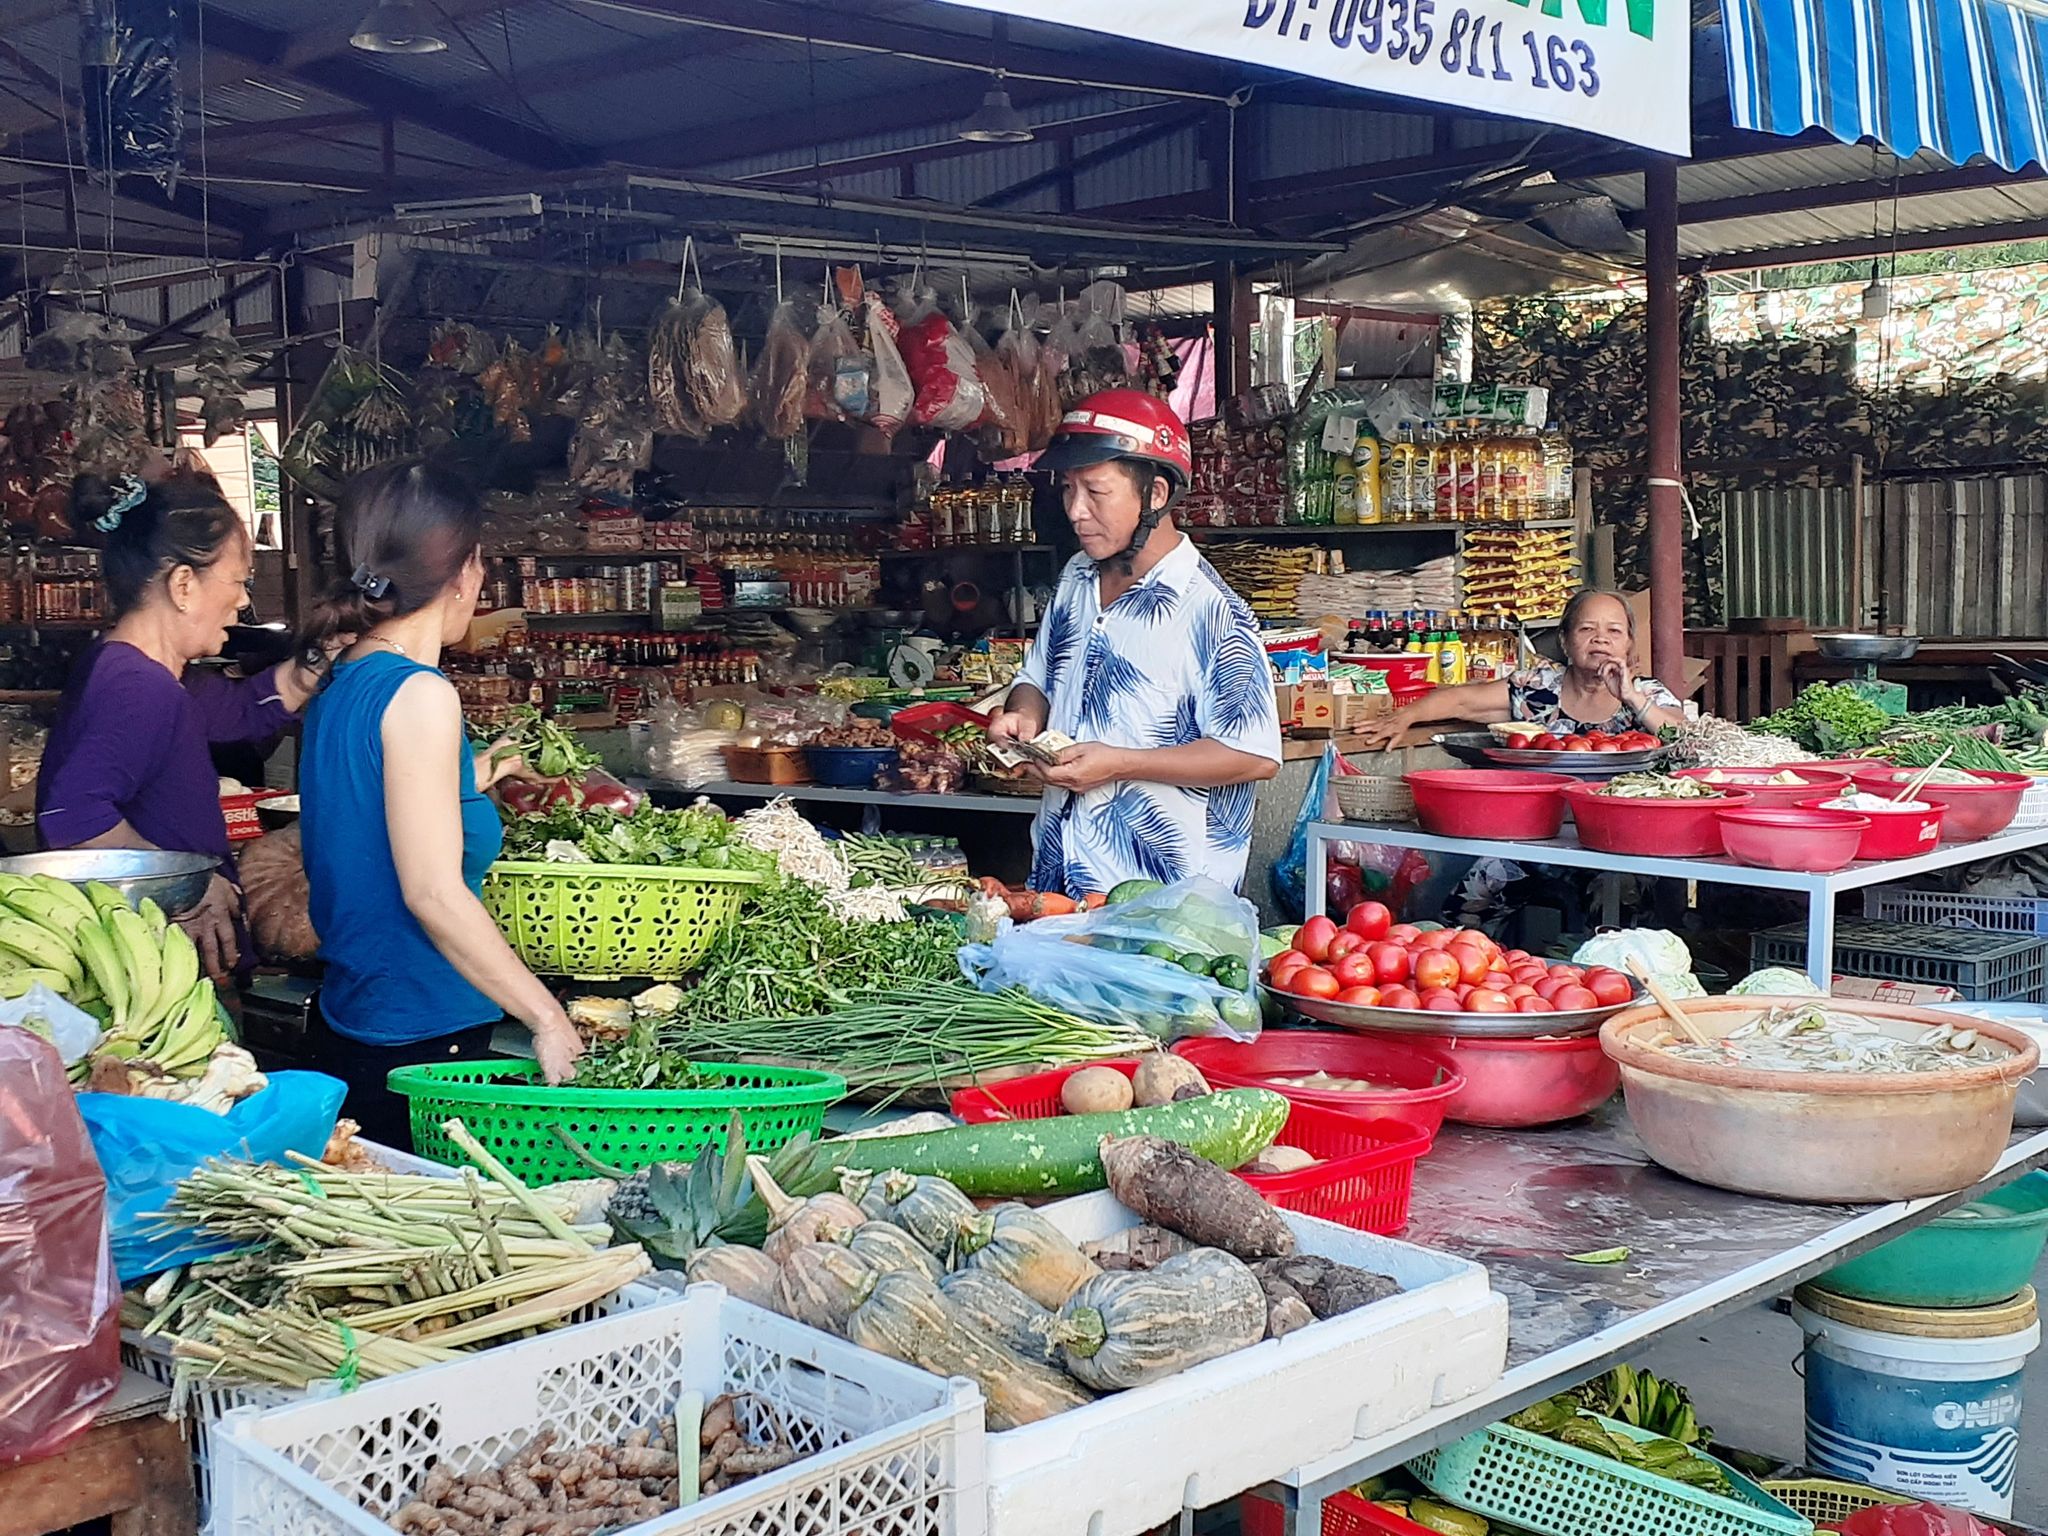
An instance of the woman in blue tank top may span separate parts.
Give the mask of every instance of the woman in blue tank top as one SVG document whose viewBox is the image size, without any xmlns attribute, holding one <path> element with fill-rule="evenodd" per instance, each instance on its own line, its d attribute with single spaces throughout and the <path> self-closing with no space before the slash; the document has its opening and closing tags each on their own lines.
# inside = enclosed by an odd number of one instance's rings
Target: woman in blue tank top
<svg viewBox="0 0 2048 1536">
<path fill-rule="evenodd" d="M 405 1106 L 383 1086 L 389 1068 L 430 1059 L 483 1056 L 496 1021 L 508 1014 L 528 1025 L 547 1082 L 569 1079 L 582 1045 L 557 1000 L 512 952 L 478 898 L 482 879 L 503 843 L 499 815 L 484 791 L 524 766 L 468 747 L 455 688 L 437 668 L 442 649 L 465 634 L 482 581 L 480 506 L 459 480 L 415 460 L 371 470 L 352 483 L 338 514 L 335 535 L 343 582 L 323 606 L 314 634 L 357 636 L 306 713 L 300 765 L 301 831 L 313 922 L 325 967 L 313 1061 L 351 1084 L 346 1110 L 374 1139 L 404 1145 L 410 1137 Z"/>
</svg>

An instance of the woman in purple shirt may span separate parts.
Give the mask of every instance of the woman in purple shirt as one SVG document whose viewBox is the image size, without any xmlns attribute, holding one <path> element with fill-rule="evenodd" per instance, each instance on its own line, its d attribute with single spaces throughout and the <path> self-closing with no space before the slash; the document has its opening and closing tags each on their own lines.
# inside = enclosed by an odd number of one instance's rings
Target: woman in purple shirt
<svg viewBox="0 0 2048 1536">
<path fill-rule="evenodd" d="M 317 685 L 319 673 L 294 659 L 250 680 L 188 671 L 190 661 L 219 654 L 246 600 L 254 550 L 243 522 L 208 479 L 180 476 L 144 489 L 140 482 L 117 483 L 115 496 L 90 523 L 106 537 L 101 566 L 116 621 L 107 635 L 83 654 L 64 693 L 38 775 L 37 810 L 40 839 L 46 847 L 154 848 L 211 854 L 222 863 L 201 904 L 177 918 L 193 936 L 209 975 L 224 980 L 238 964 L 239 893 L 209 745 L 269 740 L 284 730 Z"/>
</svg>

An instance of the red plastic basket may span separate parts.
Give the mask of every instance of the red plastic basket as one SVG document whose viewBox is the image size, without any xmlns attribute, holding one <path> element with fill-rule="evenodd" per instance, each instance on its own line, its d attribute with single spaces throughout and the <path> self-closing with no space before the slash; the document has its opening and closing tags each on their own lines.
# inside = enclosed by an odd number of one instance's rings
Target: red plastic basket
<svg viewBox="0 0 2048 1536">
<path fill-rule="evenodd" d="M 1430 1149 L 1432 1138 L 1397 1122 L 1369 1120 L 1291 1100 L 1290 1115 L 1275 1143 L 1298 1148 L 1321 1160 L 1316 1166 L 1284 1174 L 1238 1175 L 1276 1207 L 1382 1235 L 1398 1231 L 1407 1221 L 1415 1162 Z M 1007 1120 L 1052 1118 L 1062 1113 L 1058 1096 L 1066 1078 L 1082 1068 L 1077 1064 L 1010 1080 L 960 1089 L 950 1097 L 953 1115 L 970 1124 Z M 1136 1060 L 1098 1062 L 1130 1076 L 1136 1072 Z"/>
<path fill-rule="evenodd" d="M 1322 1536 L 1436 1536 L 1429 1528 L 1374 1505 L 1345 1489 L 1323 1500 Z M 1239 1511 L 1241 1536 L 1285 1536 L 1285 1512 L 1278 1503 L 1248 1495 L 1241 1498 Z"/>
<path fill-rule="evenodd" d="M 989 718 L 952 702 L 935 701 L 909 706 L 895 712 L 890 721 L 890 730 L 898 739 L 937 744 L 941 732 L 964 725 L 985 729 Z"/>
</svg>

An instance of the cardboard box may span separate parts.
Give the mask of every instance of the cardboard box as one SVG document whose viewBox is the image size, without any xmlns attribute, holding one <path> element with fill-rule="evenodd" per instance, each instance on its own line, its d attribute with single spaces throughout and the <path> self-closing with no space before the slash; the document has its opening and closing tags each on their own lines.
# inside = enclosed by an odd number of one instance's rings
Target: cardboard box
<svg viewBox="0 0 2048 1536">
<path fill-rule="evenodd" d="M 1375 693 L 1350 693 L 1337 696 L 1337 728 L 1342 731 L 1354 731 L 1371 721 L 1392 714 L 1395 705 L 1390 694 Z"/>
<path fill-rule="evenodd" d="M 1327 680 L 1311 680 L 1276 688 L 1276 700 L 1281 729 L 1299 734 L 1330 734 L 1336 730 L 1339 717 L 1339 697 Z"/>
</svg>

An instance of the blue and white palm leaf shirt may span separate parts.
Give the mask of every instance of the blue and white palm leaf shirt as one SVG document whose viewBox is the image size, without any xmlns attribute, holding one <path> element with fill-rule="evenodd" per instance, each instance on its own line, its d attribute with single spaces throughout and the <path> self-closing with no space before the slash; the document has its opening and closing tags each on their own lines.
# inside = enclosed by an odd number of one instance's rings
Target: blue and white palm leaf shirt
<svg viewBox="0 0 2048 1536">
<path fill-rule="evenodd" d="M 1245 753 L 1280 761 L 1279 726 L 1268 666 L 1252 613 L 1185 538 L 1137 584 L 1103 610 L 1096 566 L 1079 555 L 1065 569 L 1039 638 L 1019 676 L 1049 699 L 1048 727 L 1080 740 L 1133 749 L 1171 748 L 1208 737 Z M 1078 896 L 1132 879 L 1173 880 L 1201 874 L 1235 889 L 1247 865 L 1256 788 L 1250 783 L 1200 789 L 1129 780 L 1077 795 L 1048 786 L 1034 828 L 1033 888 Z"/>
</svg>

